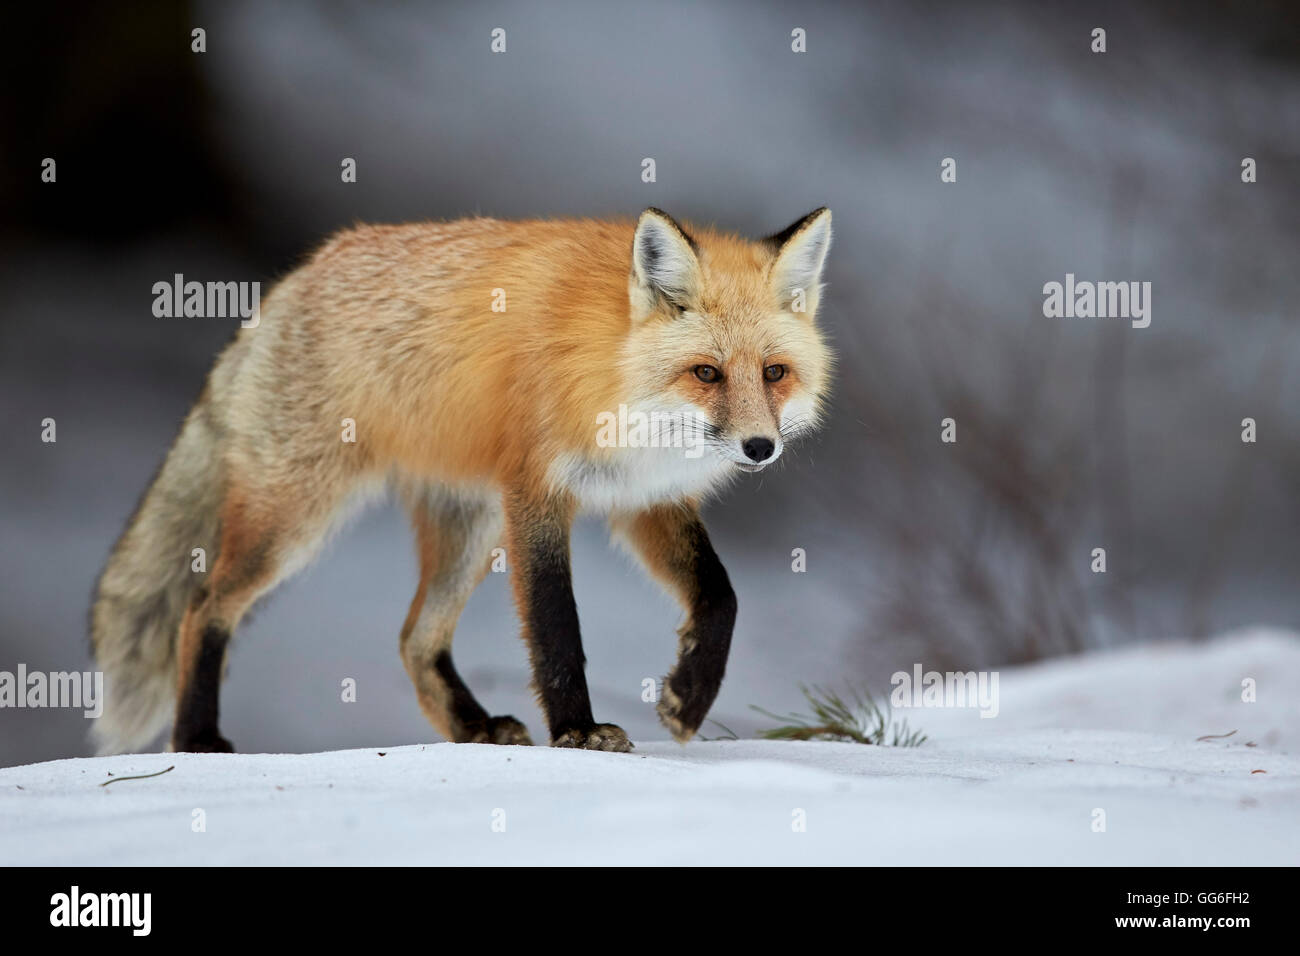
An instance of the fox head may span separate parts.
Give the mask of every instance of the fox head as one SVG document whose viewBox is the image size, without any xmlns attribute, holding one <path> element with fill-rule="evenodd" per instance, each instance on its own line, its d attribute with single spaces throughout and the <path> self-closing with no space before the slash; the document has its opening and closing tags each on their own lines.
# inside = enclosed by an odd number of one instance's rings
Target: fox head
<svg viewBox="0 0 1300 956">
<path fill-rule="evenodd" d="M 777 461 L 791 440 L 816 426 L 828 388 L 832 356 L 816 324 L 823 269 L 831 239 L 831 212 L 823 206 L 768 238 L 754 242 L 709 230 L 689 231 L 661 210 L 649 208 L 639 217 L 633 238 L 629 290 L 631 326 L 624 356 L 624 374 L 638 404 L 676 412 L 686 423 L 687 439 L 743 471 L 758 471 Z"/>
</svg>

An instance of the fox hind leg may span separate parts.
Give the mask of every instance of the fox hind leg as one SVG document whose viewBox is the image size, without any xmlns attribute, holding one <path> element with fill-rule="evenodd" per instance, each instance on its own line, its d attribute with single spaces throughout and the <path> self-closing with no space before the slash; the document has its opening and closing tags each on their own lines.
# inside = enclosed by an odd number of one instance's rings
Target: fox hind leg
<svg viewBox="0 0 1300 956">
<path fill-rule="evenodd" d="M 286 559 L 291 553 L 307 554 L 323 537 L 338 500 L 324 487 L 308 499 L 297 488 L 277 492 L 240 486 L 227 489 L 221 509 L 219 546 L 208 581 L 197 590 L 181 622 L 178 645 L 176 715 L 170 749 L 179 752 L 231 752 L 234 748 L 218 731 L 219 693 L 230 638 L 247 609 L 292 569 Z"/>
<path fill-rule="evenodd" d="M 455 627 L 467 600 L 491 567 L 491 549 L 500 541 L 503 524 L 502 511 L 497 500 L 460 495 L 432 487 L 410 491 L 407 495 L 416 532 L 420 563 L 420 583 L 403 626 L 400 641 L 402 659 L 416 690 L 421 709 L 439 732 L 450 741 L 529 745 L 532 740 L 523 724 L 511 716 L 490 716 L 461 679 L 452 661 L 451 648 Z"/>
</svg>

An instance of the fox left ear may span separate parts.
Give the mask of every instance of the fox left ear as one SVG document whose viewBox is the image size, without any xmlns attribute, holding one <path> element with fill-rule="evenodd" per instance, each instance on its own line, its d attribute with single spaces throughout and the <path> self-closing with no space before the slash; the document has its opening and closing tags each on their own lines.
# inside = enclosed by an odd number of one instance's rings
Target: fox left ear
<svg viewBox="0 0 1300 956">
<path fill-rule="evenodd" d="M 664 302 L 679 310 L 688 308 L 698 296 L 702 283 L 702 275 L 695 242 L 673 218 L 661 210 L 652 207 L 645 210 L 639 218 L 633 239 L 632 262 L 629 290 L 635 313 L 643 318 Z"/>
<path fill-rule="evenodd" d="M 763 240 L 776 254 L 771 268 L 770 279 L 772 287 L 786 307 L 802 304 L 804 308 L 795 310 L 813 312 L 820 294 L 823 269 L 831 239 L 831 210 L 821 207 L 781 231 Z"/>
</svg>

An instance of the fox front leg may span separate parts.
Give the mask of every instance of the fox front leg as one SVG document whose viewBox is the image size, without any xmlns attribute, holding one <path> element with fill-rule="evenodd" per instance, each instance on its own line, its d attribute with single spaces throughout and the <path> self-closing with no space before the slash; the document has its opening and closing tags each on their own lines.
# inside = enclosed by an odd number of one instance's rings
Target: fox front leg
<svg viewBox="0 0 1300 956">
<path fill-rule="evenodd" d="M 546 717 L 552 746 L 624 752 L 633 748 L 624 731 L 615 725 L 594 722 L 584 670 L 585 658 L 582 647 L 576 605 L 571 584 L 569 533 L 575 510 L 571 500 L 552 498 L 537 500 L 521 493 L 505 496 L 507 535 L 513 563 L 512 582 L 532 665 L 534 687 Z"/>
<path fill-rule="evenodd" d="M 678 661 L 663 682 L 663 692 L 657 707 L 660 720 L 682 744 L 691 738 L 703 722 L 718 693 L 724 675 L 738 604 L 727 574 L 713 548 L 694 505 L 663 505 L 630 515 L 617 517 L 611 522 L 616 533 L 624 535 L 655 578 L 679 601 L 689 616 L 679 632 Z"/>
</svg>

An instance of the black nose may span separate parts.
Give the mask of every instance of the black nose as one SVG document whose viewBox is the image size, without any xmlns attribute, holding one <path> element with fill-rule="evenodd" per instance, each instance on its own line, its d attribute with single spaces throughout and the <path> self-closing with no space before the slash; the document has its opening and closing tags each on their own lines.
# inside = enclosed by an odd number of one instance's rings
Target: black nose
<svg viewBox="0 0 1300 956">
<path fill-rule="evenodd" d="M 775 446 L 771 440 L 761 437 L 754 437 L 743 441 L 742 449 L 747 457 L 755 462 L 763 462 L 772 456 Z"/>
</svg>

